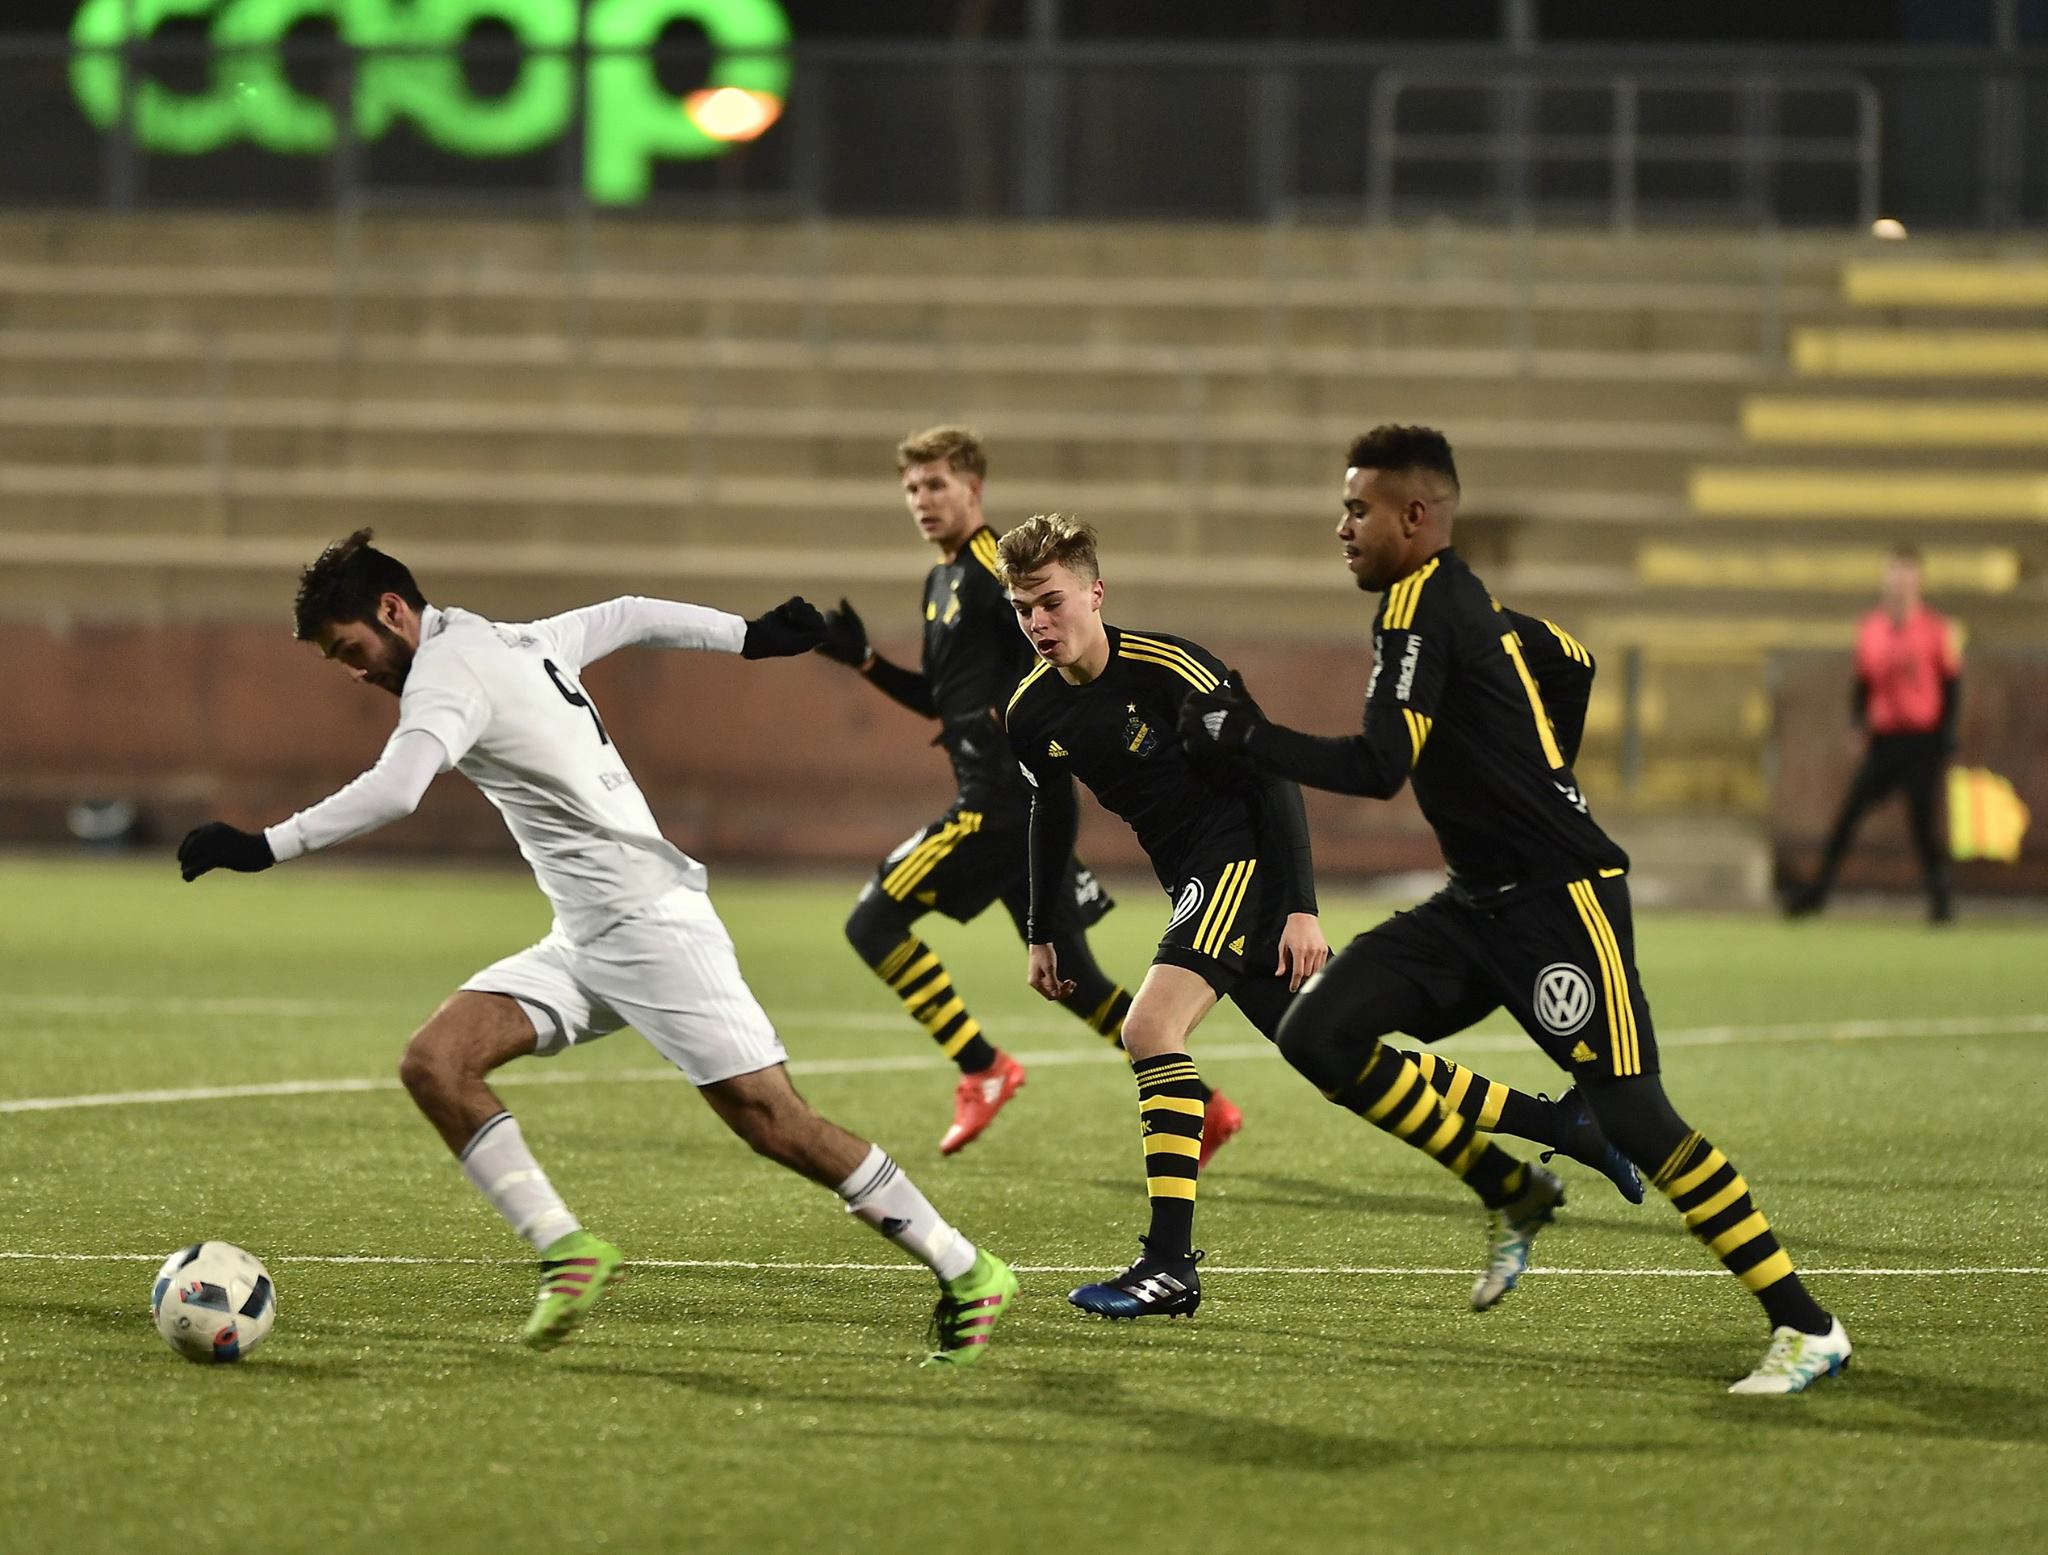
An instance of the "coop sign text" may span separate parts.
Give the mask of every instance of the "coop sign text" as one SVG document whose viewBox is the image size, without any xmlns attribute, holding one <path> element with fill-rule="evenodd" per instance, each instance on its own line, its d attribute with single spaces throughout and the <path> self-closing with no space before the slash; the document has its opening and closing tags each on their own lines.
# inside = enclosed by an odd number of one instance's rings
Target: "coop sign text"
<svg viewBox="0 0 2048 1555">
<path fill-rule="evenodd" d="M 442 151 L 473 157 L 517 156 L 554 143 L 569 131 L 576 107 L 577 0 L 177 0 L 87 0 L 73 22 L 72 86 L 89 119 L 105 130 L 119 124 L 123 110 L 122 47 L 177 19 L 207 20 L 209 90 L 180 93 L 139 70 L 133 83 L 132 132 L 141 148 L 160 153 L 198 156 L 242 139 L 282 154 L 321 155 L 333 150 L 339 136 L 334 104 L 300 90 L 288 76 L 281 44 L 293 26 L 325 20 L 357 54 L 352 131 L 368 143 L 402 121 Z M 657 160 L 715 157 L 774 121 L 789 86 L 789 23 L 776 0 L 591 0 L 586 23 L 584 184 L 593 201 L 626 205 L 646 198 Z M 707 87 L 681 102 L 658 81 L 651 48 L 666 26 L 680 22 L 701 28 L 714 54 Z M 456 49 L 472 28 L 487 22 L 504 26 L 523 47 L 517 77 L 501 95 L 479 96 L 469 85 Z"/>
</svg>

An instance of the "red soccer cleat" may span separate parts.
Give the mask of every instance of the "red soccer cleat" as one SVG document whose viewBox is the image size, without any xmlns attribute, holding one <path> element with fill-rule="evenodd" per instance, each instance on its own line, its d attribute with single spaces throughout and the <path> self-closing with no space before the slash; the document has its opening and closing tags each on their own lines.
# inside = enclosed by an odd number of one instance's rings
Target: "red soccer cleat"
<svg viewBox="0 0 2048 1555">
<path fill-rule="evenodd" d="M 1026 1072 L 1023 1066 L 1006 1054 L 998 1052 L 995 1063 L 985 1071 L 963 1075 L 956 1088 L 954 1119 L 937 1147 L 943 1156 L 955 1153 L 974 1140 L 989 1126 L 1006 1103 L 1025 1084 Z"/>
<path fill-rule="evenodd" d="M 1243 1125 L 1243 1112 L 1219 1091 L 1213 1090 L 1205 1107 L 1201 1147 L 1198 1168 L 1206 1168 L 1215 1154 L 1239 1132 Z"/>
</svg>

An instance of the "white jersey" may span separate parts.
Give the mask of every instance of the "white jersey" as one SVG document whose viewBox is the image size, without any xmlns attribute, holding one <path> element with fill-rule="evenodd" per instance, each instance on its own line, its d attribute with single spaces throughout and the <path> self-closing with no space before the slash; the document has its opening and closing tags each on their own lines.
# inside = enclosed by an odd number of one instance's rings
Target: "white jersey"
<svg viewBox="0 0 2048 1555">
<path fill-rule="evenodd" d="M 398 726 L 378 767 L 344 791 L 267 832 L 280 859 L 325 846 L 411 810 L 428 774 L 383 776 L 406 765 L 428 734 L 500 812 L 569 941 L 588 941 L 682 886 L 702 892 L 708 880 L 703 866 L 662 837 L 652 812 L 579 680 L 584 666 L 629 643 L 740 651 L 746 623 L 732 614 L 662 600 L 623 598 L 530 623 L 500 624 L 463 610 L 427 608 L 422 614 L 421 639 L 402 691 Z"/>
</svg>

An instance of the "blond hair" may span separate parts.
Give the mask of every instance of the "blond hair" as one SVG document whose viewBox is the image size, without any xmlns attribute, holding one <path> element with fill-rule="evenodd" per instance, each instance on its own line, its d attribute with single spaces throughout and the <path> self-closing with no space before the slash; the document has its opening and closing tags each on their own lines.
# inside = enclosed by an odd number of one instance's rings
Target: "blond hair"
<svg viewBox="0 0 2048 1555">
<path fill-rule="evenodd" d="M 943 424 L 910 434 L 897 447 L 897 465 L 899 474 L 913 465 L 943 461 L 952 471 L 986 479 L 988 462 L 977 432 L 966 426 Z"/>
<path fill-rule="evenodd" d="M 1055 564 L 1063 565 L 1079 576 L 1092 581 L 1100 576 L 1097 555 L 1097 534 L 1091 526 L 1072 515 L 1041 512 L 1003 534 L 997 544 L 1000 577 L 1007 583 L 1036 575 Z"/>
</svg>

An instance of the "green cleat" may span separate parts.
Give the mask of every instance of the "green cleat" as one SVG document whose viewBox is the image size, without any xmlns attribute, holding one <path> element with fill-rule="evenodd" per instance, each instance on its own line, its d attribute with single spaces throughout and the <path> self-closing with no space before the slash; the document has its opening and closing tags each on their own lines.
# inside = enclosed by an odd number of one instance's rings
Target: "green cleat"
<svg viewBox="0 0 2048 1555">
<path fill-rule="evenodd" d="M 534 1309 L 522 1333 L 523 1343 L 545 1351 L 564 1343 L 610 1287 L 624 1277 L 625 1267 L 620 1249 L 586 1231 L 579 1230 L 558 1238 L 542 1252 L 540 1289 Z"/>
<path fill-rule="evenodd" d="M 978 1363 L 986 1352 L 994 1324 L 1018 1296 L 1018 1280 L 1007 1264 L 985 1251 L 978 1251 L 974 1266 L 962 1278 L 942 1283 L 941 1294 L 934 1310 L 931 1333 L 935 1348 L 920 1365 L 964 1367 Z"/>
</svg>

